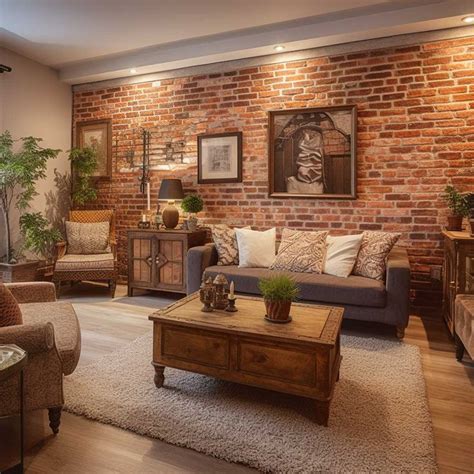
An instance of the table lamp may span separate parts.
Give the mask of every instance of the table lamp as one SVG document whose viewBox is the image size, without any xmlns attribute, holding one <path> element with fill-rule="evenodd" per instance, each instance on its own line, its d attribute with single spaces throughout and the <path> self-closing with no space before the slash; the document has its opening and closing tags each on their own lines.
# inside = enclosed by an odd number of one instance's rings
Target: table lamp
<svg viewBox="0 0 474 474">
<path fill-rule="evenodd" d="M 184 194 L 181 179 L 162 179 L 158 196 L 158 200 L 167 200 L 167 205 L 162 212 L 162 219 L 164 224 L 167 229 L 173 229 L 178 225 L 179 219 L 179 212 L 175 205 L 175 200 L 180 200 L 184 198 Z"/>
</svg>

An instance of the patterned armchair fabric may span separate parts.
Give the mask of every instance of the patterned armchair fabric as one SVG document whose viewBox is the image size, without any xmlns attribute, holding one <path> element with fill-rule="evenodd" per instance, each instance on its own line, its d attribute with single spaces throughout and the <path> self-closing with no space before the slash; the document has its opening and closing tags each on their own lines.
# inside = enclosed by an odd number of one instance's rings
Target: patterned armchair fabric
<svg viewBox="0 0 474 474">
<path fill-rule="evenodd" d="M 68 253 L 67 242 L 60 242 L 57 246 L 57 254 L 53 276 L 53 281 L 55 284 L 58 298 L 60 294 L 61 281 L 81 281 L 85 280 L 94 281 L 107 281 L 109 285 L 111 296 L 114 298 L 117 278 L 116 238 L 115 219 L 115 214 L 113 210 L 73 210 L 69 212 L 69 221 L 84 223 L 110 222 L 110 233 L 109 237 L 110 253 L 100 254 L 76 254 Z"/>
<path fill-rule="evenodd" d="M 28 353 L 28 361 L 24 373 L 25 405 L 27 410 L 49 409 L 50 425 L 54 433 L 58 432 L 61 410 L 64 401 L 62 384 L 63 376 L 72 373 L 77 365 L 80 355 L 81 345 L 79 324 L 72 305 L 68 303 L 59 303 L 55 301 L 55 289 L 52 283 L 34 283 L 6 284 L 20 305 L 24 324 L 0 328 L 0 344 L 15 344 Z M 19 412 L 19 396 L 18 377 L 11 377 L 0 384 L 0 416 L 7 416 Z"/>
</svg>

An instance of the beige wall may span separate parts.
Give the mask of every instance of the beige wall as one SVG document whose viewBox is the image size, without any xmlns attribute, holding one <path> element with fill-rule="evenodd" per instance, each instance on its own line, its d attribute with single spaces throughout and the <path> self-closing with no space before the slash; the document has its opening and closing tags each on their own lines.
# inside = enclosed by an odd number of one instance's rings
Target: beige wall
<svg viewBox="0 0 474 474">
<path fill-rule="evenodd" d="M 13 68 L 13 72 L 0 74 L 0 131 L 9 130 L 14 138 L 31 135 L 43 138 L 42 146 L 69 150 L 71 143 L 71 118 L 72 96 L 71 86 L 60 82 L 56 71 L 6 49 L 0 48 L 0 63 L 5 64 Z M 32 203 L 32 211 L 45 211 L 51 220 L 56 220 L 58 215 L 65 212 L 65 203 L 64 196 L 58 200 L 58 188 L 55 182 L 55 170 L 63 175 L 69 171 L 69 163 L 66 155 L 63 151 L 56 160 L 50 160 L 46 179 L 39 182 L 37 188 L 39 194 Z M 0 256 L 5 254 L 5 240 L 4 233 L 0 231 Z M 19 238 L 17 219 L 13 219 L 14 241 Z M 62 206 L 50 205 L 51 201 L 60 202 Z M 4 221 L 1 217 L 0 227 L 3 231 Z"/>
</svg>

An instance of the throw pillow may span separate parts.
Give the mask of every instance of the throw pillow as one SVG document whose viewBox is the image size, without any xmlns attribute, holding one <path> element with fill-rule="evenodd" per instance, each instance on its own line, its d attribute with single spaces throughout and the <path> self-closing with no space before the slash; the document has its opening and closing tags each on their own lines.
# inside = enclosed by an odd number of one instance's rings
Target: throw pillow
<svg viewBox="0 0 474 474">
<path fill-rule="evenodd" d="M 0 327 L 3 327 L 22 324 L 22 315 L 18 304 L 14 297 L 8 288 L 4 284 L 0 283 Z"/>
<path fill-rule="evenodd" d="M 262 267 L 267 268 L 271 266 L 275 258 L 276 232 L 276 228 L 271 229 L 263 232 L 250 230 L 250 229 L 235 229 L 238 246 L 239 258 L 239 267 Z"/>
<path fill-rule="evenodd" d="M 353 270 L 361 244 L 363 236 L 363 234 L 356 234 L 358 235 L 336 236 L 327 236 L 326 242 L 327 246 L 323 273 L 346 278 L 350 275 Z"/>
<path fill-rule="evenodd" d="M 353 272 L 353 274 L 379 280 L 384 280 L 386 269 L 386 260 L 389 253 L 401 235 L 397 234 L 383 232 L 369 231 L 365 231 L 363 234 L 361 245 Z"/>
<path fill-rule="evenodd" d="M 110 224 L 108 221 L 92 223 L 85 223 L 66 221 L 67 247 L 67 253 L 72 254 L 99 254 L 108 253 L 111 251 L 109 243 Z"/>
<path fill-rule="evenodd" d="M 218 254 L 218 260 L 217 265 L 239 265 L 239 255 L 235 229 L 225 224 L 212 225 L 212 238 Z M 250 229 L 250 227 L 245 227 L 246 229 Z"/>
<path fill-rule="evenodd" d="M 282 234 L 282 238 L 275 261 L 272 265 L 271 269 L 297 272 L 316 273 L 321 273 L 323 265 L 325 252 L 325 243 L 328 232 L 323 232 L 301 231 L 284 228 Z"/>
</svg>

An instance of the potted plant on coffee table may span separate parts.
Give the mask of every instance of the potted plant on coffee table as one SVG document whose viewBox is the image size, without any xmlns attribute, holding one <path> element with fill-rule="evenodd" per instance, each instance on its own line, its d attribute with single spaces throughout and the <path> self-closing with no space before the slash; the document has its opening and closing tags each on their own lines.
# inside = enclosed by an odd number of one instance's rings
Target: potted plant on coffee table
<svg viewBox="0 0 474 474">
<path fill-rule="evenodd" d="M 196 214 L 202 211 L 204 205 L 203 200 L 198 194 L 192 194 L 194 195 L 189 195 L 184 198 L 181 203 L 181 206 L 184 212 L 188 213 L 187 224 L 188 230 L 193 231 L 197 230 L 198 224 L 198 220 Z"/>
<path fill-rule="evenodd" d="M 451 215 L 448 216 L 448 223 L 447 230 L 454 231 L 462 231 L 462 226 L 463 218 L 469 216 L 469 210 L 467 201 L 465 196 L 460 193 L 453 185 L 449 185 L 445 187 L 445 191 L 442 197 L 444 199 L 451 211 Z"/>
<path fill-rule="evenodd" d="M 265 319 L 270 322 L 279 323 L 287 323 L 291 321 L 290 310 L 292 302 L 297 298 L 299 291 L 295 281 L 291 278 L 285 275 L 277 275 L 272 277 L 259 280 L 259 288 L 263 297 L 266 309 L 266 314 Z"/>
<path fill-rule="evenodd" d="M 1 227 L 2 238 L 5 242 L 5 255 L 0 258 L 0 274 L 4 281 L 26 281 L 35 279 L 38 261 L 19 261 L 21 256 L 19 250 L 13 248 L 12 237 L 12 218 L 18 219 L 28 208 L 32 199 L 39 194 L 36 190 L 36 181 L 46 178 L 47 161 L 52 158 L 56 158 L 60 150 L 48 148 L 44 148 L 39 145 L 42 139 L 33 137 L 24 137 L 18 140 L 21 144 L 20 148 L 14 150 L 15 141 L 8 130 L 0 134 L 0 208 L 4 223 Z"/>
</svg>

